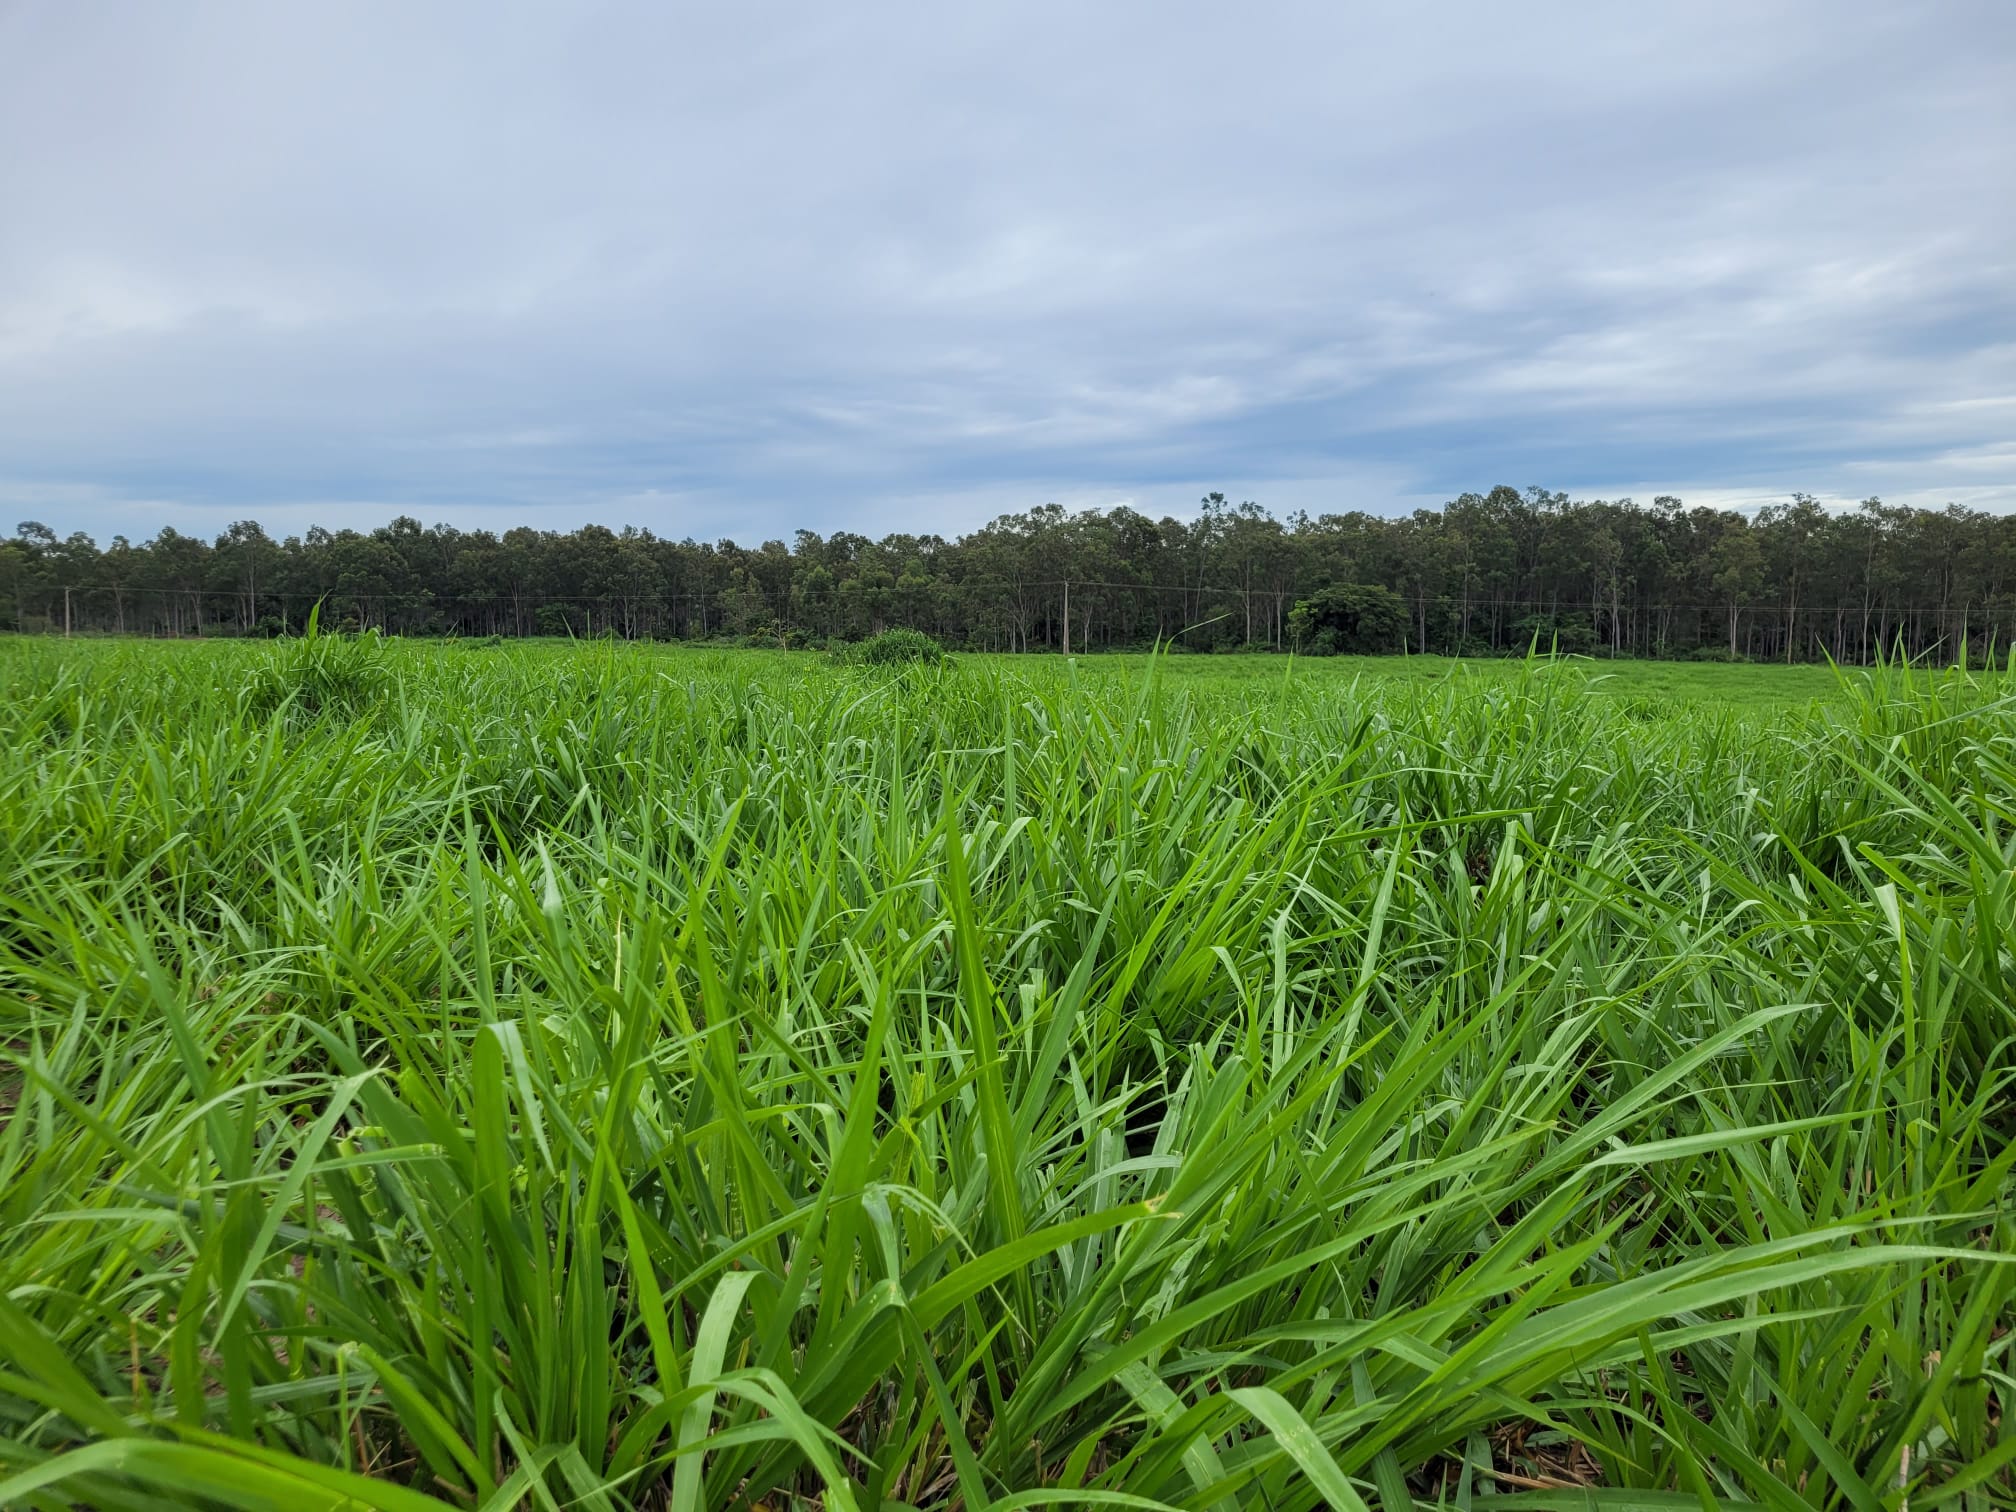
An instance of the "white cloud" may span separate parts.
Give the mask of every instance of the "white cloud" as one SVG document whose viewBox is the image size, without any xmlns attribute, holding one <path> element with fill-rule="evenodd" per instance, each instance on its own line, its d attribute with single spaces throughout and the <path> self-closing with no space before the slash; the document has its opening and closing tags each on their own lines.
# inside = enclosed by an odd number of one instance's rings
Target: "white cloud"
<svg viewBox="0 0 2016 1512">
<path fill-rule="evenodd" d="M 1373 485 L 1394 508 L 1470 485 L 1670 474 L 1742 497 L 1783 485 L 1846 497 L 1962 486 L 2007 503 L 2016 347 L 2016 199 L 2002 189 L 2016 138 L 2016 13 L 1989 0 L 1918 10 L 1866 1 L 1618 10 L 1565 1 L 1526 7 L 1070 5 L 696 11 L 639 5 L 523 12 L 382 3 L 318 9 L 176 2 L 118 13 L 44 2 L 0 10 L 0 455 L 10 476 L 72 487 L 67 517 L 98 529 L 141 499 L 166 523 L 331 510 L 331 523 L 375 524 L 398 508 L 457 520 L 601 518 L 754 536 L 862 523 L 928 499 L 1028 503 L 1126 490 L 1173 496 L 1216 473 L 1271 505 Z"/>
</svg>

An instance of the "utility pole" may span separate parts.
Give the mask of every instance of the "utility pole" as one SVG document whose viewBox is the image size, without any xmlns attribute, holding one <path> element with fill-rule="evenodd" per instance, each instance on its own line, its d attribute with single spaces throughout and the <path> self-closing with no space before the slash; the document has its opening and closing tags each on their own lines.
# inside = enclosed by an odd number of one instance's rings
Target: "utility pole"
<svg viewBox="0 0 2016 1512">
<path fill-rule="evenodd" d="M 1069 657 L 1071 648 L 1070 631 L 1070 586 L 1068 576 L 1063 583 L 1063 653 Z"/>
<path fill-rule="evenodd" d="M 72 626 L 71 605 L 71 587 L 66 584 L 63 590 L 64 596 L 64 638 L 70 638 Z"/>
</svg>

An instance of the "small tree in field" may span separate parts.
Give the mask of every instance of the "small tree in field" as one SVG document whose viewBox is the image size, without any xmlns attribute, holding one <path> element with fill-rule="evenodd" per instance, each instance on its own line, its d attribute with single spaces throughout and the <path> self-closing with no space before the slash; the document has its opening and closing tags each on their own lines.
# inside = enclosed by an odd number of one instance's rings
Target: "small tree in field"
<svg viewBox="0 0 2016 1512">
<path fill-rule="evenodd" d="M 1288 618 L 1290 634 L 1297 649 L 1320 654 L 1379 654 L 1399 650 L 1407 619 L 1406 605 L 1396 592 L 1376 584 L 1345 583 L 1323 589 L 1298 602 Z"/>
</svg>

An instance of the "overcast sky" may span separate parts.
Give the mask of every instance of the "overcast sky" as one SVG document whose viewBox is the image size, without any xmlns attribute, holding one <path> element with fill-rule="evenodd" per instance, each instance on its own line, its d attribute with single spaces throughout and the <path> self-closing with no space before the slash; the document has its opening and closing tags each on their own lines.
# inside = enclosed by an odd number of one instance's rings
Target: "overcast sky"
<svg viewBox="0 0 2016 1512">
<path fill-rule="evenodd" d="M 0 3 L 0 515 L 109 534 L 376 524 L 399 512 L 470 526 L 617 524 L 752 542 L 797 528 L 955 531 L 1044 500 L 1184 513 L 1211 487 L 1284 510 L 1406 509 L 1498 482 L 1728 504 L 1787 494 L 2016 507 L 2016 3 L 1346 4 L 677 5 Z"/>
</svg>

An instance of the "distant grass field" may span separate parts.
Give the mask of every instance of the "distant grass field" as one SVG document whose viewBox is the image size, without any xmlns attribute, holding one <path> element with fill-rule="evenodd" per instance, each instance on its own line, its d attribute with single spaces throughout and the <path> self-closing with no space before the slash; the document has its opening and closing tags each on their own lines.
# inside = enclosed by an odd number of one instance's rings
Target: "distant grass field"
<svg viewBox="0 0 2016 1512">
<path fill-rule="evenodd" d="M 1307 657 L 1264 654 L 1191 654 L 1105 653 L 1080 656 L 968 654 L 956 658 L 964 666 L 1042 683 L 1070 677 L 1073 665 L 1087 679 L 1138 679 L 1153 666 L 1161 683 L 1171 688 L 1232 690 L 1281 683 L 1322 690 L 1355 683 L 1368 687 L 1425 687 L 1447 683 L 1486 684 L 1523 680 L 1530 666 L 1547 666 L 1578 677 L 1591 695 L 1683 700 L 1690 704 L 1760 711 L 1792 709 L 1816 701 L 1837 701 L 1867 681 L 1867 669 L 1768 663 L 1731 664 L 1577 658 L 1461 659 L 1427 655 Z M 825 653 L 678 643 L 581 643 L 555 638 L 532 638 L 502 644 L 412 639 L 393 643 L 398 653 L 423 663 L 430 656 L 511 655 L 566 663 L 591 653 L 657 660 L 669 669 L 723 670 L 762 679 L 816 677 L 830 667 Z M 222 665 L 260 657 L 266 642 L 185 640 L 149 644 L 157 657 L 216 657 Z M 78 640 L 72 655 L 96 646 L 105 655 L 126 642 Z M 17 642 L 23 651 L 44 641 Z M 2001 674 L 1978 674 L 1992 684 Z"/>
<path fill-rule="evenodd" d="M 1456 659 L 1438 656 L 1318 657 L 1255 654 L 1163 655 L 1118 653 L 1079 656 L 967 655 L 960 660 L 1007 675 L 1038 679 L 1060 676 L 1074 662 L 1084 676 L 1141 676 L 1153 665 L 1168 686 L 1200 689 L 1283 682 L 1323 689 L 1353 683 L 1415 687 L 1449 682 L 1494 683 L 1524 679 L 1529 665 L 1524 659 Z M 1725 664 L 1570 658 L 1544 659 L 1540 662 L 1580 676 L 1590 693 L 1679 699 L 1734 708 L 1785 709 L 1816 700 L 1835 700 L 1866 675 L 1858 669 L 1847 669 L 1846 680 L 1831 667 L 1802 664 Z M 820 652 L 737 652 L 764 662 L 793 666 L 824 665 Z M 720 651 L 674 645 L 632 648 L 640 654 L 677 658 L 719 656 Z M 574 648 L 562 641 L 544 641 L 539 646 L 571 654 Z"/>
<path fill-rule="evenodd" d="M 1399 1509 L 1983 1509 L 2016 1506 L 2016 706 L 2004 678 L 1920 670 L 1214 657 L 958 658 L 950 668 L 871 672 L 803 654 L 555 643 L 482 645 L 321 638 L 263 645 L 0 641 L 0 1506 L 342 1508 Z"/>
<path fill-rule="evenodd" d="M 1264 655 L 1169 656 L 1119 655 L 1080 658 L 1081 666 L 1097 671 L 1123 671 L 1137 676 L 1154 660 L 1172 685 L 1228 685 L 1284 679 L 1321 688 L 1356 682 L 1370 686 L 1424 687 L 1450 682 L 1493 684 L 1524 679 L 1528 674 L 1526 661 L 1509 659 L 1459 660 L 1433 656 L 1385 657 L 1290 657 Z M 1789 708 L 1818 699 L 1831 700 L 1843 695 L 1842 681 L 1830 667 L 1805 665 L 1707 664 L 1618 660 L 1565 659 L 1549 664 L 1579 677 L 1592 695 L 1682 699 L 1690 703 L 1754 709 Z M 994 658 L 1006 671 L 1030 658 Z"/>
</svg>

